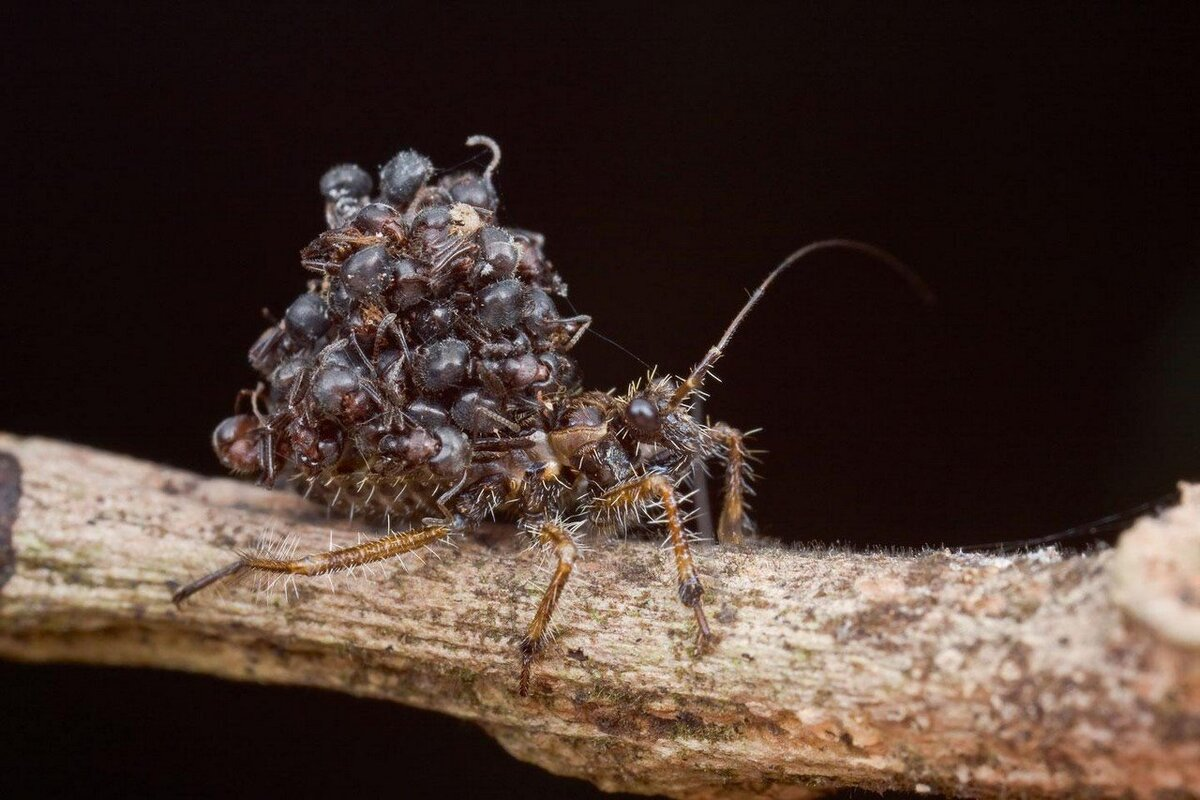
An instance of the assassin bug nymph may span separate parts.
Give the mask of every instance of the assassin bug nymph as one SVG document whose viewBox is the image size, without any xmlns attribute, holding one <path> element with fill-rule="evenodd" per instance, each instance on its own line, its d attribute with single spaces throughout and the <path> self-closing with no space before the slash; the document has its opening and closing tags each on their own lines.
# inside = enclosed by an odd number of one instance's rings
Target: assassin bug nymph
<svg viewBox="0 0 1200 800">
<path fill-rule="evenodd" d="M 725 468 L 717 541 L 739 543 L 749 526 L 744 500 L 751 475 L 743 432 L 723 423 L 708 424 L 691 413 L 707 377 L 745 318 L 780 274 L 815 252 L 837 248 L 859 251 L 888 266 L 928 300 L 927 286 L 892 255 L 870 245 L 841 238 L 815 242 L 792 253 L 767 275 L 702 360 L 683 379 L 651 376 L 622 393 L 585 390 L 570 351 L 588 328 L 589 316 L 561 316 L 553 298 L 566 295 L 566 286 L 544 255 L 541 235 L 497 223 L 498 198 L 492 179 L 501 155 L 497 144 L 485 137 L 471 137 L 466 144 L 489 147 L 493 158 L 485 170 L 436 175 L 428 158 L 406 150 L 381 167 L 377 197 L 371 177 L 355 164 L 334 167 L 321 178 L 328 229 L 302 251 L 302 265 L 316 275 L 302 294 L 250 349 L 250 362 L 264 381 L 249 394 L 251 410 L 223 420 L 212 434 L 214 447 L 223 465 L 272 486 L 280 475 L 337 509 L 386 520 L 388 533 L 358 544 L 299 557 L 267 551 L 241 551 L 234 562 L 177 590 L 176 604 L 216 582 L 249 574 L 318 576 L 389 559 L 477 528 L 487 517 L 510 522 L 556 558 L 556 568 L 520 644 L 520 693 L 528 693 L 532 665 L 546 645 L 554 611 L 580 552 L 580 535 L 664 528 L 674 553 L 679 601 L 694 612 L 700 648 L 713 639 L 702 601 L 704 591 L 688 541 L 685 487 L 700 466 L 716 461 Z M 394 533 L 393 519 L 409 527 Z"/>
</svg>

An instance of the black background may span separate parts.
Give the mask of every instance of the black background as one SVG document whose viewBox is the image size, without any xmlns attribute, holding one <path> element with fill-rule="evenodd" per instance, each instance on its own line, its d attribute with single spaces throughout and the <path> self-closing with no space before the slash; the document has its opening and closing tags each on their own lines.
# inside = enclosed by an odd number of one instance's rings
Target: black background
<svg viewBox="0 0 1200 800">
<path fill-rule="evenodd" d="M 758 278 L 794 247 L 830 235 L 852 236 L 890 248 L 934 285 L 940 304 L 926 311 L 886 271 L 854 254 L 825 254 L 783 279 L 742 330 L 720 366 L 709 413 L 744 428 L 763 427 L 756 443 L 767 450 L 754 512 L 763 529 L 779 537 L 880 545 L 962 544 L 1050 533 L 1163 495 L 1179 478 L 1200 478 L 1200 330 L 1197 13 L 1173 6 L 963 4 L 807 6 L 551 6 L 527 10 L 434 4 L 292 9 L 264 4 L 217 12 L 93 6 L 5 15 L 5 190 L 0 428 L 65 438 L 215 474 L 207 434 L 251 377 L 243 353 L 262 327 L 259 307 L 279 312 L 304 284 L 296 253 L 323 225 L 315 181 L 328 165 L 350 159 L 374 168 L 402 147 L 416 147 L 447 168 L 484 157 L 461 142 L 483 132 L 502 143 L 502 220 L 542 231 L 580 311 L 644 361 L 678 373 L 702 356 Z M 595 790 L 511 761 L 473 728 L 437 716 L 322 693 L 240 686 L 174 674 L 0 666 L 0 763 L 43 791 L 176 791 L 212 795 L 346 791 L 594 796 Z M 601 339 L 587 338 L 577 351 L 592 387 L 623 386 L 645 368 Z"/>
</svg>

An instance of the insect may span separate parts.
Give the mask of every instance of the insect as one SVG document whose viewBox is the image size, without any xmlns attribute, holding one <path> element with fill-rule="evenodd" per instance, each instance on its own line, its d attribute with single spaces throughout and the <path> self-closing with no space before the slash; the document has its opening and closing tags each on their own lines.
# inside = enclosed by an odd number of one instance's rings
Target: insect
<svg viewBox="0 0 1200 800">
<path fill-rule="evenodd" d="M 428 159 L 413 151 L 403 151 L 380 169 L 377 196 L 370 176 L 356 165 L 335 166 L 320 179 L 328 229 L 301 252 L 302 265 L 314 275 L 305 290 L 251 348 L 248 359 L 263 380 L 247 396 L 251 409 L 220 422 L 212 437 L 217 456 L 227 468 L 273 486 L 281 477 L 337 510 L 387 521 L 387 534 L 349 546 L 294 558 L 263 550 L 241 551 L 233 562 L 177 590 L 176 604 L 214 583 L 252 573 L 315 576 L 389 559 L 471 530 L 487 518 L 508 521 L 555 557 L 555 569 L 520 643 L 519 692 L 528 693 L 532 666 L 545 648 L 556 606 L 580 555 L 580 536 L 655 529 L 663 530 L 672 548 L 679 602 L 693 613 L 701 650 L 713 640 L 686 525 L 687 486 L 697 467 L 714 461 L 725 470 L 717 541 L 739 543 L 749 529 L 745 500 L 751 473 L 744 433 L 727 424 L 700 421 L 691 412 L 708 376 L 743 321 L 773 282 L 794 264 L 823 249 L 846 248 L 870 255 L 900 275 L 924 298 L 930 293 L 921 280 L 891 255 L 868 244 L 838 239 L 815 242 L 791 254 L 761 282 L 712 348 L 683 378 L 651 375 L 622 392 L 586 390 L 570 352 L 592 323 L 588 316 L 560 314 L 555 298 L 565 297 L 568 288 L 546 257 L 540 234 L 499 225 L 494 175 L 501 156 L 495 141 L 477 135 L 466 142 L 492 151 L 485 170 L 437 175 Z"/>
</svg>

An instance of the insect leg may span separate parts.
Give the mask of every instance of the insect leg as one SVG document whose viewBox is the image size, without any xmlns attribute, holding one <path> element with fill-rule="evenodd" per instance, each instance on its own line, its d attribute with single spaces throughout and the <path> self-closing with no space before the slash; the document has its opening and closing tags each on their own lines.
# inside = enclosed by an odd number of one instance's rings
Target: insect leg
<svg viewBox="0 0 1200 800">
<path fill-rule="evenodd" d="M 743 543 L 747 520 L 745 509 L 745 495 L 747 491 L 751 470 L 747 462 L 748 452 L 745 446 L 743 433 L 723 423 L 717 423 L 712 429 L 717 439 L 724 448 L 726 465 L 725 469 L 721 512 L 718 525 L 718 541 L 724 544 L 739 544 Z"/>
<path fill-rule="evenodd" d="M 601 495 L 598 502 L 609 513 L 617 516 L 657 501 L 662 505 L 666 524 L 671 541 L 678 574 L 678 593 L 680 601 L 694 612 L 698 627 L 697 643 L 702 646 L 711 639 L 711 632 L 703 609 L 702 596 L 704 590 L 689 547 L 687 535 L 683 525 L 676 488 L 666 476 L 660 473 L 651 473 L 637 480 L 614 487 Z"/>
<path fill-rule="evenodd" d="M 530 528 L 538 544 L 553 549 L 557 560 L 556 569 L 520 644 L 522 662 L 519 685 L 520 694 L 525 697 L 528 693 L 532 665 L 548 640 L 551 619 L 564 587 L 572 571 L 578 550 L 568 529 L 556 521 L 540 521 Z"/>
<path fill-rule="evenodd" d="M 312 554 L 298 558 L 275 558 L 250 552 L 242 553 L 236 561 L 177 590 L 171 600 L 177 605 L 195 593 L 223 579 L 254 572 L 316 576 L 388 559 L 419 548 L 450 535 L 461 527 L 451 522 L 440 522 L 365 541 L 355 545 Z"/>
</svg>

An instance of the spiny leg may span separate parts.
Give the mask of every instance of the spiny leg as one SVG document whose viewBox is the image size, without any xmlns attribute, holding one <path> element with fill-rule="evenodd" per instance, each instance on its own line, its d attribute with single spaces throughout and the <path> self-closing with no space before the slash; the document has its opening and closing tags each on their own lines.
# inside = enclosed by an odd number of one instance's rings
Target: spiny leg
<svg viewBox="0 0 1200 800">
<path fill-rule="evenodd" d="M 718 423 L 711 428 L 724 449 L 726 462 L 722 496 L 722 506 L 718 526 L 718 541 L 723 544 L 741 544 L 744 540 L 747 518 L 745 506 L 745 497 L 748 481 L 751 471 L 747 463 L 748 453 L 744 441 L 745 436 L 742 432 L 723 423 Z"/>
<path fill-rule="evenodd" d="M 550 583 L 542 597 L 534 616 L 520 644 L 522 663 L 519 685 L 520 696 L 528 695 L 532 664 L 543 649 L 549 637 L 551 619 L 578 554 L 578 549 L 567 528 L 555 521 L 541 521 L 532 530 L 536 542 L 544 547 L 552 548 L 557 559 L 556 568 Z"/>
<path fill-rule="evenodd" d="M 704 590 L 690 550 L 680 511 L 676 488 L 670 480 L 660 473 L 652 473 L 632 482 L 623 484 L 607 491 L 600 498 L 600 502 L 611 513 L 619 514 L 658 501 L 663 506 L 665 521 L 671 539 L 678 575 L 678 593 L 680 601 L 694 612 L 698 626 L 697 644 L 703 648 L 711 638 L 711 632 L 703 609 L 702 596 Z"/>
<path fill-rule="evenodd" d="M 424 546 L 447 536 L 458 529 L 454 524 L 442 522 L 391 534 L 354 545 L 296 558 L 277 558 L 249 553 L 241 554 L 238 560 L 177 590 L 171 600 L 177 605 L 195 593 L 221 580 L 256 571 L 268 573 L 315 576 L 348 569 L 391 558 Z"/>
</svg>

